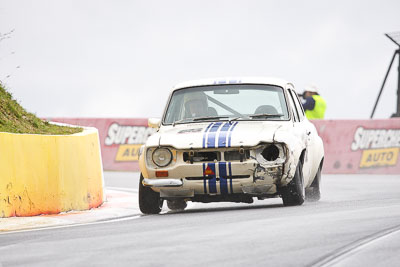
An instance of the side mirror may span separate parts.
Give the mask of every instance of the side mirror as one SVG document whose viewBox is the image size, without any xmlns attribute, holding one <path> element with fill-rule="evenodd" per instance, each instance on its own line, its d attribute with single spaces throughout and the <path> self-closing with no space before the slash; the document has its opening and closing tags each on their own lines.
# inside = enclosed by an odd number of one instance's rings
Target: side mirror
<svg viewBox="0 0 400 267">
<path fill-rule="evenodd" d="M 159 128 L 161 123 L 161 119 L 159 118 L 149 118 L 148 121 L 148 125 L 149 127 L 158 129 Z"/>
</svg>

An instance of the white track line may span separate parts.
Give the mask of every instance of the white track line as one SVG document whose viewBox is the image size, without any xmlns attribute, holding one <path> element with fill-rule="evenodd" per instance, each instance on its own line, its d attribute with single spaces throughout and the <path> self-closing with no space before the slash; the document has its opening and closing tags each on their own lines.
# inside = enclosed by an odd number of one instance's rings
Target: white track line
<svg viewBox="0 0 400 267">
<path fill-rule="evenodd" d="M 33 229 L 28 229 L 12 231 L 0 232 L 0 235 L 11 234 L 27 232 L 41 231 L 45 230 L 49 230 L 67 228 L 75 227 L 80 226 L 93 225 L 111 223 L 116 222 L 133 220 L 142 217 L 142 215 L 132 215 L 125 217 L 99 221 L 84 223 L 78 223 L 65 225 L 57 226 L 52 226 L 39 228 Z"/>
<path fill-rule="evenodd" d="M 393 227 L 379 232 L 354 242 L 334 252 L 328 256 L 322 259 L 311 265 L 313 267 L 325 267 L 332 266 L 338 263 L 348 257 L 354 254 L 374 242 L 384 238 L 390 235 L 400 231 L 400 225 Z"/>
</svg>

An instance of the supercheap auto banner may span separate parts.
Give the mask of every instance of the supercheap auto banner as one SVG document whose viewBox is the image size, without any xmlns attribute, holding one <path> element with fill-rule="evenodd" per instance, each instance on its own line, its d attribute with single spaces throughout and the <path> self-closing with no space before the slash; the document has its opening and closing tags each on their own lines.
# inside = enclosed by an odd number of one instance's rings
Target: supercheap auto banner
<svg viewBox="0 0 400 267">
<path fill-rule="evenodd" d="M 384 119 L 380 120 L 312 120 L 324 142 L 325 156 L 323 172 L 333 174 L 355 174 L 359 173 L 384 174 L 400 174 L 400 119 Z M 104 170 L 139 171 L 138 160 L 138 155 L 140 147 L 156 130 L 147 126 L 147 119 L 105 118 L 51 118 L 50 121 L 59 122 L 76 125 L 96 127 L 99 131 L 103 164 Z"/>
<path fill-rule="evenodd" d="M 400 162 L 399 158 L 400 146 L 400 119 L 394 117 L 393 119 L 371 120 L 316 120 L 312 121 L 324 142 L 325 156 L 323 171 L 324 173 L 339 174 L 363 174 L 367 173 L 374 174 L 400 174 Z"/>
<path fill-rule="evenodd" d="M 101 151 L 104 170 L 139 171 L 138 157 L 141 145 L 145 143 L 148 137 L 156 131 L 154 128 L 148 128 L 147 119 L 108 118 L 52 118 L 48 121 L 65 123 L 74 125 L 94 127 L 98 129 L 101 146 Z"/>
</svg>

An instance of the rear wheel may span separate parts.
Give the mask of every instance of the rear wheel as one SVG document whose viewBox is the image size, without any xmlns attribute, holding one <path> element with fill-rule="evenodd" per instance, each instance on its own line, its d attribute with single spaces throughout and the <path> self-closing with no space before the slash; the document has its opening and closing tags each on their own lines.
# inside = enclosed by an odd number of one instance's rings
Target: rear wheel
<svg viewBox="0 0 400 267">
<path fill-rule="evenodd" d="M 281 194 L 284 206 L 291 206 L 302 205 L 304 201 L 305 197 L 304 187 L 303 182 L 304 184 L 302 169 L 302 163 L 299 159 L 299 162 L 296 169 L 295 175 L 291 182 L 286 186 L 282 188 L 281 189 Z"/>
<path fill-rule="evenodd" d="M 142 182 L 144 178 L 143 177 L 141 173 L 140 177 L 139 186 L 139 207 L 141 212 L 145 214 L 158 214 L 161 210 L 163 204 L 163 200 L 160 197 L 160 193 L 153 191 L 151 188 L 143 186 Z"/>
<path fill-rule="evenodd" d="M 305 189 L 305 194 L 307 202 L 308 201 L 314 202 L 319 200 L 321 195 L 320 191 L 321 175 L 321 166 L 319 166 L 318 170 L 314 179 L 310 187 Z"/>
</svg>

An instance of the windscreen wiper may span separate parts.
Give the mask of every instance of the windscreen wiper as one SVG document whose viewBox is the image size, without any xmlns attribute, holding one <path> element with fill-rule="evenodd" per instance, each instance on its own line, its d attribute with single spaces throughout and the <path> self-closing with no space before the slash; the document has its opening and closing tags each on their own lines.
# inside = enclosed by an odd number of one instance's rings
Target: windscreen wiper
<svg viewBox="0 0 400 267">
<path fill-rule="evenodd" d="M 251 118 L 247 116 L 239 116 L 241 117 L 237 117 L 231 118 L 230 117 L 229 122 L 236 121 L 240 119 L 245 120 L 247 119 L 248 120 Z"/>
<path fill-rule="evenodd" d="M 188 118 L 183 119 L 173 122 L 172 126 L 175 126 L 177 124 L 186 123 L 186 122 L 203 121 L 217 119 L 226 118 L 230 118 L 227 116 L 208 116 L 206 117 L 189 118 Z"/>
<path fill-rule="evenodd" d="M 282 114 L 272 114 L 265 113 L 261 114 L 249 115 L 250 118 L 259 118 L 263 117 L 268 118 L 273 118 L 285 116 Z"/>
<path fill-rule="evenodd" d="M 172 126 L 176 126 L 174 125 L 187 122 L 192 122 L 193 120 L 193 118 L 184 118 L 186 119 L 177 120 L 179 121 L 174 121 L 172 124 Z"/>
<path fill-rule="evenodd" d="M 208 116 L 206 117 L 201 117 L 193 118 L 193 121 L 197 121 L 210 120 L 216 119 L 229 118 L 228 116 Z"/>
</svg>

